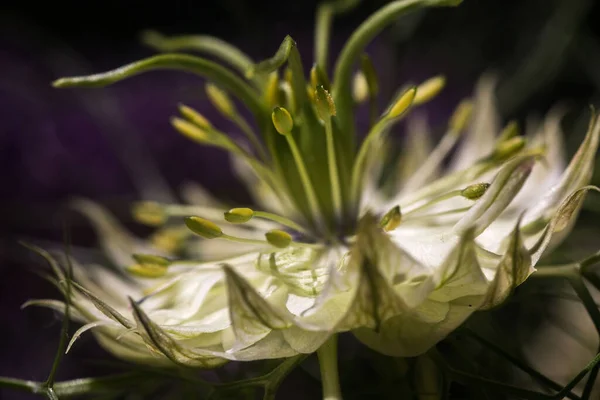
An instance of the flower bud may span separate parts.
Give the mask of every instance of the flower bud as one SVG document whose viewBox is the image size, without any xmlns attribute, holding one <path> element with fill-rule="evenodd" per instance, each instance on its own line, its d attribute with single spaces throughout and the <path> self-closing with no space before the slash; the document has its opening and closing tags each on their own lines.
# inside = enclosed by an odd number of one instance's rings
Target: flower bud
<svg viewBox="0 0 600 400">
<path fill-rule="evenodd" d="M 244 223 L 250 220 L 254 215 L 254 211 L 249 208 L 234 208 L 224 213 L 224 217 L 227 222 L 239 224 L 240 223 Z"/>
<path fill-rule="evenodd" d="M 274 107 L 272 114 L 272 121 L 278 133 L 285 135 L 291 133 L 293 126 L 293 120 L 289 112 L 285 108 L 281 107 Z"/>
<path fill-rule="evenodd" d="M 223 235 L 223 232 L 219 226 L 212 222 L 203 218 L 195 216 L 185 217 L 185 224 L 191 231 L 200 236 L 207 239 L 212 239 L 220 237 Z"/>
<path fill-rule="evenodd" d="M 211 129 L 212 127 L 211 123 L 202 115 L 193 109 L 183 104 L 179 104 L 179 109 L 180 113 L 188 120 L 196 125 L 200 128 L 205 129 Z"/>
<path fill-rule="evenodd" d="M 279 248 L 285 248 L 289 246 L 292 242 L 292 238 L 290 234 L 281 230 L 275 229 L 270 231 L 265 234 L 266 240 L 272 245 Z"/>
</svg>

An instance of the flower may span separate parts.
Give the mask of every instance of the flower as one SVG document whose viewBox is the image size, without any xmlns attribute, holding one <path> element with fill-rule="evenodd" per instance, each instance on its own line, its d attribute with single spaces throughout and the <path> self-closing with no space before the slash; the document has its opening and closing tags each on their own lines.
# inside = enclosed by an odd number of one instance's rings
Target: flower
<svg viewBox="0 0 600 400">
<path fill-rule="evenodd" d="M 206 94 L 217 109 L 247 136 L 243 143 L 228 136 L 195 110 L 181 105 L 181 116 L 171 119 L 175 129 L 192 140 L 230 152 L 233 166 L 254 197 L 255 208 L 224 206 L 199 187 L 186 190 L 190 205 L 143 202 L 133 208 L 138 221 L 159 227 L 148 241 L 128 234 L 107 211 L 87 200 L 75 200 L 74 207 L 92 219 L 106 252 L 120 271 L 74 264 L 75 290 L 71 298 L 74 319 L 84 323 L 71 341 L 92 328 L 101 345 L 119 357 L 148 364 L 214 367 L 226 361 L 280 358 L 317 351 L 336 333 L 350 331 L 367 346 L 390 356 L 414 356 L 426 352 L 475 312 L 499 305 L 529 276 L 543 253 L 560 242 L 569 231 L 587 191 L 600 134 L 600 126 L 593 115 L 586 137 L 570 163 L 565 168 L 558 111 L 551 113 L 543 124 L 521 137 L 514 122 L 499 130 L 491 78 L 482 79 L 473 101 L 461 102 L 448 124 L 447 131 L 434 149 L 427 148 L 428 129 L 411 113 L 434 97 L 445 86 L 443 77 L 435 77 L 402 91 L 373 123 L 363 140 L 357 144 L 353 114 L 362 101 L 373 102 L 379 83 L 367 56 L 353 80 L 353 66 L 372 37 L 394 18 L 417 5 L 446 5 L 457 2 L 437 0 L 394 1 L 373 15 L 356 30 L 336 61 L 332 81 L 327 77 L 323 45 L 306 81 L 295 42 L 287 36 L 274 57 L 256 65 L 231 45 L 163 38 L 175 52 L 193 46 L 229 63 L 233 70 L 206 59 L 180 54 L 159 55 L 100 75 L 59 79 L 54 86 L 103 86 L 148 70 L 163 68 L 181 69 L 207 77 Z M 390 133 L 394 125 L 408 117 L 408 139 L 399 157 L 395 157 Z M 241 116 L 231 94 L 253 113 L 260 134 Z M 37 301 L 42 304 L 60 309 L 56 301 Z M 288 63 L 282 78 L 278 70 Z"/>
</svg>

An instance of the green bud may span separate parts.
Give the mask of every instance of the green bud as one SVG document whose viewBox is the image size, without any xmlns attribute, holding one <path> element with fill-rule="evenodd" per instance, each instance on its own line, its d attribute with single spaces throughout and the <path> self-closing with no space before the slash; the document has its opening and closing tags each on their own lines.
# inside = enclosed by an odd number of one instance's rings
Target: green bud
<svg viewBox="0 0 600 400">
<path fill-rule="evenodd" d="M 476 200 L 483 196 L 487 190 L 490 186 L 490 183 L 479 183 L 473 184 L 468 186 L 461 191 L 461 196 L 462 196 L 470 200 Z"/>
<path fill-rule="evenodd" d="M 274 107 L 272 114 L 272 121 L 278 133 L 285 135 L 291 133 L 293 126 L 293 120 L 289 112 L 285 108 L 281 107 Z"/>
<path fill-rule="evenodd" d="M 265 234 L 266 240 L 272 245 L 279 248 L 285 248 L 289 246 L 292 242 L 292 238 L 290 234 L 281 230 L 275 229 L 270 231 Z"/>
<path fill-rule="evenodd" d="M 438 76 L 431 78 L 420 84 L 417 88 L 417 93 L 414 99 L 414 104 L 419 105 L 429 101 L 438 94 L 442 90 L 445 85 L 445 78 L 442 76 Z"/>
<path fill-rule="evenodd" d="M 164 210 L 163 206 L 158 203 L 154 202 L 139 202 L 133 206 L 132 213 L 135 220 L 143 224 L 151 226 L 158 226 L 163 225 L 167 221 L 168 217 Z"/>
<path fill-rule="evenodd" d="M 396 206 L 393 208 L 384 215 L 380 222 L 380 226 L 384 231 L 388 232 L 393 230 L 397 228 L 400 224 L 402 220 L 402 216 L 401 211 L 399 206 Z"/>
<path fill-rule="evenodd" d="M 236 112 L 235 106 L 234 104 L 225 91 L 222 90 L 215 85 L 211 83 L 207 83 L 205 87 L 206 92 L 209 99 L 214 106 L 224 115 L 228 117 L 233 117 Z"/>
<path fill-rule="evenodd" d="M 212 239 L 221 237 L 223 234 L 223 232 L 219 226 L 212 222 L 203 218 L 195 216 L 185 217 L 185 224 L 191 231 L 200 236 L 207 239 Z"/>
<path fill-rule="evenodd" d="M 335 105 L 333 99 L 331 95 L 322 85 L 316 86 L 315 95 L 315 100 L 317 113 L 322 120 L 324 120 L 336 115 L 336 110 Z"/>
<path fill-rule="evenodd" d="M 253 210 L 249 208 L 234 208 L 224 213 L 224 217 L 226 221 L 237 224 L 246 222 L 253 218 L 254 214 Z"/>
</svg>

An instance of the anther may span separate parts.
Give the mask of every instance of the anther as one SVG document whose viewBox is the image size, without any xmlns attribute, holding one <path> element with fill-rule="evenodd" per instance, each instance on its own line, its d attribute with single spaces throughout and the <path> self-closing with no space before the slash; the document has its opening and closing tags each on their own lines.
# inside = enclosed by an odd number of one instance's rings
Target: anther
<svg viewBox="0 0 600 400">
<path fill-rule="evenodd" d="M 151 226 L 159 226 L 164 224 L 167 220 L 168 216 L 165 212 L 164 207 L 158 203 L 154 202 L 139 202 L 134 205 L 132 211 L 133 216 L 135 220 L 143 224 Z"/>
<path fill-rule="evenodd" d="M 473 184 L 468 186 L 462 190 L 460 194 L 464 197 L 470 200 L 476 200 L 483 196 L 487 190 L 490 186 L 490 183 L 479 183 Z"/>
<path fill-rule="evenodd" d="M 292 238 L 290 234 L 281 230 L 275 229 L 265 233 L 265 237 L 268 243 L 276 247 L 281 248 L 285 248 L 289 246 L 292 242 Z"/>
<path fill-rule="evenodd" d="M 438 94 L 442 90 L 445 85 L 445 78 L 442 76 L 437 76 L 432 78 L 431 78 L 420 84 L 417 88 L 417 93 L 414 100 L 414 105 L 419 105 L 425 103 L 429 101 Z"/>
<path fill-rule="evenodd" d="M 214 239 L 223 236 L 223 232 L 219 226 L 212 222 L 203 218 L 195 216 L 185 217 L 185 224 L 191 231 L 200 236 L 207 239 Z"/>
<path fill-rule="evenodd" d="M 384 215 L 379 224 L 382 229 L 387 232 L 391 231 L 397 228 L 400 224 L 402 220 L 402 214 L 399 206 L 395 206 L 389 211 Z"/>
</svg>

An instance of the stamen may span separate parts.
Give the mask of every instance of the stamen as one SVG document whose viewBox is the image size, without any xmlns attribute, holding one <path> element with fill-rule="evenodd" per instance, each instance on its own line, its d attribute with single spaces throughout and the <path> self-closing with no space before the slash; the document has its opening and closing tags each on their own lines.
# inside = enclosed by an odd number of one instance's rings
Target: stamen
<svg viewBox="0 0 600 400">
<path fill-rule="evenodd" d="M 184 242 L 191 234 L 189 230 L 179 226 L 168 226 L 170 227 L 165 227 L 155 232 L 151 237 L 150 242 L 156 248 L 168 253 L 175 253 L 181 248 Z"/>
<path fill-rule="evenodd" d="M 426 220 L 450 215 L 469 211 L 472 207 L 465 207 L 461 208 L 454 209 L 428 214 L 423 214 L 415 216 L 405 218 L 403 224 L 418 222 L 421 223 Z"/>
<path fill-rule="evenodd" d="M 269 76 L 265 92 L 265 100 L 267 104 L 271 107 L 275 107 L 280 102 L 279 99 L 279 76 L 277 71 L 273 71 Z"/>
<path fill-rule="evenodd" d="M 284 107 L 275 107 L 272 113 L 272 121 L 277 131 L 285 137 L 287 141 L 295 161 L 307 198 L 308 203 L 312 214 L 317 220 L 316 222 L 321 221 L 319 208 L 317 198 L 305 165 L 304 161 L 291 132 L 293 127 L 293 121 L 289 112 Z"/>
<path fill-rule="evenodd" d="M 297 242 L 293 242 L 291 235 L 281 230 L 271 230 L 265 234 L 267 241 L 232 236 L 224 233 L 220 227 L 213 222 L 197 216 L 185 217 L 185 224 L 192 232 L 206 239 L 223 239 L 238 243 L 258 245 L 261 246 L 270 245 L 281 248 L 289 236 L 289 242 L 284 246 L 295 245 L 293 246 L 316 248 L 320 248 L 323 246 L 316 244 L 312 244 Z"/>
<path fill-rule="evenodd" d="M 379 92 L 379 84 L 376 72 L 371 59 L 366 53 L 361 56 L 361 71 L 366 79 L 367 89 L 369 100 L 369 104 L 370 126 L 373 126 L 376 122 L 378 114 L 377 104 L 376 100 Z"/>
<path fill-rule="evenodd" d="M 224 234 L 222 230 L 219 226 L 212 222 L 203 218 L 195 216 L 185 217 L 185 224 L 191 231 L 200 236 L 207 239 L 213 239 L 218 238 L 223 236 Z"/>
<path fill-rule="evenodd" d="M 253 130 L 247 122 L 237 111 L 233 102 L 229 97 L 226 92 L 222 90 L 215 85 L 207 82 L 205 89 L 208 97 L 211 102 L 223 116 L 229 119 L 237 125 L 251 142 L 255 149 L 259 152 L 260 156 L 263 160 L 267 160 L 268 158 L 263 146 Z"/>
<path fill-rule="evenodd" d="M 158 278 L 166 275 L 168 267 L 171 263 L 171 261 L 163 257 L 146 254 L 134 254 L 133 257 L 137 263 L 127 267 L 126 270 L 133 275 L 144 278 Z"/>
<path fill-rule="evenodd" d="M 363 165 L 365 161 L 371 144 L 384 130 L 388 128 L 394 123 L 398 121 L 411 106 L 416 94 L 416 88 L 411 88 L 402 94 L 390 108 L 387 114 L 372 127 L 361 145 L 353 166 L 351 181 L 351 192 L 356 205 L 358 205 L 360 195 L 359 190 L 362 179 Z"/>
<path fill-rule="evenodd" d="M 473 184 L 467 187 L 461 191 L 461 196 L 462 196 L 470 200 L 476 200 L 483 196 L 487 190 L 491 185 L 488 183 L 476 183 L 478 184 Z"/>
<path fill-rule="evenodd" d="M 285 248 L 289 246 L 292 242 L 292 238 L 290 234 L 284 231 L 275 229 L 268 232 L 265 235 L 267 242 L 276 247 L 281 248 Z"/>
<path fill-rule="evenodd" d="M 507 141 L 511 139 L 519 134 L 519 127 L 516 121 L 510 121 L 505 127 L 500 134 L 497 141 L 498 143 L 502 143 Z"/>
<path fill-rule="evenodd" d="M 136 221 L 146 225 L 153 226 L 161 226 L 167 221 L 168 217 L 164 211 L 163 206 L 155 202 L 146 202 L 140 202 L 133 205 L 132 212 L 133 217 Z"/>
<path fill-rule="evenodd" d="M 212 125 L 208 119 L 198 112 L 190 107 L 183 104 L 179 104 L 179 110 L 184 117 L 199 127 L 206 130 L 210 130 L 212 127 Z"/>
<path fill-rule="evenodd" d="M 498 143 L 492 154 L 489 156 L 489 160 L 497 162 L 506 160 L 516 154 L 526 146 L 527 140 L 521 136 L 517 136 L 500 143 Z"/>
<path fill-rule="evenodd" d="M 279 193 L 276 189 L 278 185 L 277 180 L 270 169 L 265 166 L 265 164 L 258 160 L 235 142 L 224 133 L 215 129 L 208 121 L 208 127 L 203 127 L 178 118 L 172 118 L 171 123 L 177 130 L 185 136 L 195 141 L 205 145 L 210 145 L 218 147 L 242 157 L 243 157 L 254 170 L 256 174 L 264 180 L 271 188 L 275 194 Z M 185 106 L 180 106 L 180 112 L 194 123 L 200 115 L 201 119 L 199 123 L 203 123 L 204 117 L 189 108 Z"/>
<path fill-rule="evenodd" d="M 362 71 L 357 71 L 354 76 L 353 81 L 352 90 L 353 88 L 352 94 L 354 101 L 358 104 L 365 102 L 368 98 L 369 94 L 367 81 L 365 76 Z"/>
<path fill-rule="evenodd" d="M 401 210 L 399 206 L 395 206 L 389 211 L 384 215 L 380 222 L 380 226 L 383 230 L 387 232 L 391 231 L 395 229 L 399 226 L 402 221 L 402 215 Z"/>
<path fill-rule="evenodd" d="M 470 117 L 473 107 L 471 101 L 462 101 L 459 105 L 450 120 L 449 128 L 441 140 L 426 160 L 412 175 L 408 180 L 402 189 L 403 192 L 411 191 L 424 185 L 432 176 L 456 144 Z"/>
<path fill-rule="evenodd" d="M 467 186 L 465 189 L 454 190 L 442 195 L 436 197 L 428 201 L 424 204 L 417 207 L 411 210 L 404 215 L 413 215 L 418 212 L 437 204 L 443 201 L 456 197 L 460 196 L 470 200 L 476 200 L 483 196 L 487 190 L 491 185 L 488 183 L 478 183 Z"/>
<path fill-rule="evenodd" d="M 249 208 L 235 208 L 225 212 L 224 218 L 231 223 L 245 223 L 254 217 L 261 218 L 275 222 L 304 234 L 308 234 L 308 232 L 301 226 L 295 222 L 289 219 L 272 213 L 261 211 L 256 211 Z"/>
<path fill-rule="evenodd" d="M 316 90 L 315 93 L 316 108 L 320 118 L 324 121 L 325 125 L 328 163 L 331 189 L 334 209 L 337 217 L 340 218 L 342 211 L 342 199 L 340 182 L 337 165 L 337 161 L 335 147 L 331 117 L 336 115 L 336 111 L 332 96 L 321 84 Z"/>
<path fill-rule="evenodd" d="M 442 90 L 445 85 L 445 78 L 442 76 L 438 76 L 431 78 L 420 84 L 417 88 L 417 93 L 414 100 L 414 105 L 420 105 L 429 101 L 438 94 Z"/>
</svg>

